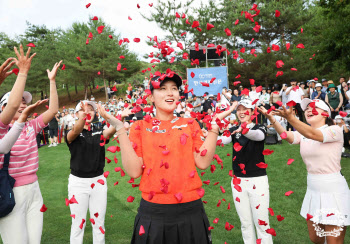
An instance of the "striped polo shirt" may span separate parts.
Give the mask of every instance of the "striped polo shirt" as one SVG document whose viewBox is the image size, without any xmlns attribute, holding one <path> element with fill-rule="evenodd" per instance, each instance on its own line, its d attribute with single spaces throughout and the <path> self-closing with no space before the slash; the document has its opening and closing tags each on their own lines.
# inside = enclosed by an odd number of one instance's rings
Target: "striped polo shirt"
<svg viewBox="0 0 350 244">
<path fill-rule="evenodd" d="M 48 126 L 44 124 L 42 114 L 39 117 L 26 123 L 19 137 L 14 145 L 11 150 L 9 169 L 9 173 L 16 181 L 14 187 L 16 187 L 32 183 L 36 181 L 37 177 L 36 173 L 38 169 L 39 163 L 38 165 L 39 160 L 38 149 L 36 140 L 36 136 L 43 128 Z M 0 139 L 2 139 L 6 134 L 8 132 L 9 126 L 12 127 L 12 124 L 8 125 L 4 125 L 0 120 Z M 0 170 L 3 166 L 4 160 L 4 155 L 0 153 Z M 7 142 L 1 141 L 2 144 Z"/>
</svg>

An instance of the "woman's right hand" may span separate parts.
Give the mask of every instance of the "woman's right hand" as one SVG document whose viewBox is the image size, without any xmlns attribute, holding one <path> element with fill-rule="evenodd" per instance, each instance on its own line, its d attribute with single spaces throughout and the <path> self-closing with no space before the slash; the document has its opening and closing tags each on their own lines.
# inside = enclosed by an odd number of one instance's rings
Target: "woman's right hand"
<svg viewBox="0 0 350 244">
<path fill-rule="evenodd" d="M 22 43 L 20 46 L 20 52 L 19 54 L 16 47 L 14 47 L 14 50 L 16 54 L 18 59 L 15 59 L 17 65 L 19 69 L 19 72 L 24 74 L 28 74 L 31 64 L 32 60 L 36 55 L 36 53 L 35 53 L 30 56 L 31 47 L 30 49 L 30 46 L 27 52 L 25 57 L 23 49 Z"/>
<path fill-rule="evenodd" d="M 6 78 L 14 72 L 11 71 L 7 71 L 17 62 L 15 61 L 11 61 L 16 59 L 12 58 L 8 58 L 0 67 L 0 86 Z"/>
<path fill-rule="evenodd" d="M 41 105 L 47 102 L 49 100 L 47 99 L 43 100 L 40 100 L 33 104 L 26 107 L 22 112 L 18 120 L 16 120 L 20 123 L 26 122 L 29 115 L 33 113 L 35 109 L 36 108 Z"/>
<path fill-rule="evenodd" d="M 122 113 L 121 116 L 122 120 L 127 117 L 128 117 L 132 114 L 134 114 L 132 111 L 131 106 L 130 106 L 126 108 L 125 108 Z"/>
<path fill-rule="evenodd" d="M 86 118 L 87 114 L 87 103 L 85 103 L 81 102 L 81 108 L 79 112 L 78 110 L 78 118 L 84 120 Z"/>
</svg>

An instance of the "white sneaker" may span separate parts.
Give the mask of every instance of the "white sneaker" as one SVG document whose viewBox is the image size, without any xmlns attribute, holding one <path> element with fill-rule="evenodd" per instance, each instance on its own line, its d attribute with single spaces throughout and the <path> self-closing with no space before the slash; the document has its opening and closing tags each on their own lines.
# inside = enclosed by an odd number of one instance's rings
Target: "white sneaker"
<svg viewBox="0 0 350 244">
<path fill-rule="evenodd" d="M 53 146 L 56 147 L 57 145 L 57 143 L 53 143 Z"/>
<path fill-rule="evenodd" d="M 52 144 L 51 144 L 47 147 L 52 147 L 54 145 Z"/>
</svg>

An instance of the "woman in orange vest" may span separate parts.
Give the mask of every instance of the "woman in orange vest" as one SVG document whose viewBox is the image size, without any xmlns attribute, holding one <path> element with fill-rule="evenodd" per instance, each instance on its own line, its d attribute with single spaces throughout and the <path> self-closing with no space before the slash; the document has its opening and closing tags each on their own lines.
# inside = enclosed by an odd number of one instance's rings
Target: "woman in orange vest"
<svg viewBox="0 0 350 244">
<path fill-rule="evenodd" d="M 186 243 L 201 244 L 212 243 L 209 222 L 205 212 L 201 198 L 204 194 L 201 180 L 195 168 L 204 169 L 210 167 L 215 151 L 219 127 L 215 122 L 217 118 L 221 120 L 231 113 L 232 109 L 219 113 L 213 118 L 206 138 L 204 137 L 199 125 L 195 119 L 175 117 L 173 113 L 180 98 L 179 88 L 182 84 L 181 78 L 173 73 L 165 75 L 153 77 L 150 86 L 151 94 L 149 98 L 156 108 L 156 117 L 134 122 L 130 130 L 130 137 L 128 137 L 121 121 L 116 127 L 121 149 L 122 161 L 124 168 L 131 178 L 137 178 L 141 176 L 141 180 L 139 188 L 142 193 L 142 197 L 134 225 L 134 231 L 131 243 L 139 244 L 144 243 L 152 244 L 173 243 Z"/>
</svg>

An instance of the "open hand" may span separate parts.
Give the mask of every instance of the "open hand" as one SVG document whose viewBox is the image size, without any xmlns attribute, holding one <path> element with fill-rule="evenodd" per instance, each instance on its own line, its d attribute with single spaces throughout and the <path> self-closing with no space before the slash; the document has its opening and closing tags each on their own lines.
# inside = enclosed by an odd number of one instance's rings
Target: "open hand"
<svg viewBox="0 0 350 244">
<path fill-rule="evenodd" d="M 273 116 L 270 112 L 270 114 L 268 114 L 266 108 L 262 106 L 261 107 L 257 107 L 258 111 L 262 114 L 269 119 L 270 122 L 274 121 L 273 120 Z"/>
<path fill-rule="evenodd" d="M 282 109 L 278 109 L 276 110 L 271 112 L 270 114 L 279 116 L 287 119 L 288 120 L 293 117 L 293 109 L 291 105 L 288 110 L 287 108 L 286 110 L 286 108 L 283 104 Z"/>
<path fill-rule="evenodd" d="M 84 120 L 86 117 L 88 112 L 87 111 L 87 103 L 85 102 L 86 103 L 81 102 L 81 108 L 79 112 L 78 110 L 78 118 Z"/>
<path fill-rule="evenodd" d="M 106 121 L 109 120 L 111 115 L 106 112 L 104 108 L 105 107 L 103 107 L 99 104 L 97 104 L 97 108 L 98 112 L 99 113 L 101 117 L 103 117 Z"/>
<path fill-rule="evenodd" d="M 58 69 L 60 66 L 62 62 L 62 59 L 59 63 L 55 63 L 55 65 L 54 65 L 52 70 L 50 71 L 48 68 L 47 71 L 48 77 L 50 81 L 54 81 L 56 77 Z"/>
<path fill-rule="evenodd" d="M 0 86 L 6 78 L 13 73 L 12 71 L 8 71 L 16 62 L 14 58 L 8 58 L 0 67 Z"/>
<path fill-rule="evenodd" d="M 122 120 L 127 117 L 131 115 L 131 114 L 135 114 L 132 112 L 131 113 L 132 110 L 130 105 L 129 107 L 124 109 L 121 115 L 122 119 Z"/>
<path fill-rule="evenodd" d="M 19 123 L 21 123 L 25 122 L 30 114 L 32 114 L 37 107 L 47 102 L 49 100 L 47 99 L 43 100 L 40 100 L 33 104 L 26 107 L 22 112 L 18 120 Z"/>
<path fill-rule="evenodd" d="M 14 47 L 14 50 L 16 54 L 18 59 L 15 59 L 16 63 L 17 67 L 18 66 L 20 74 L 21 73 L 28 74 L 31 64 L 32 59 L 36 56 L 36 53 L 30 56 L 31 47 L 30 49 L 30 46 L 25 56 L 24 53 L 24 52 L 22 44 L 20 46 L 20 53 L 18 53 L 18 51 L 16 47 Z"/>
</svg>

